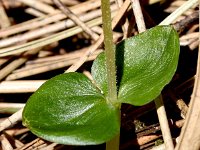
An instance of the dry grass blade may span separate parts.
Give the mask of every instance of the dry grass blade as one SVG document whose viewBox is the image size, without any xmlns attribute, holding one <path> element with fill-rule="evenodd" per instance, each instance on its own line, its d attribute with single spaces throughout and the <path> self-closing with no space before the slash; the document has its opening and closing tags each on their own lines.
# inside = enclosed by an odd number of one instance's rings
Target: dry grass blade
<svg viewBox="0 0 200 150">
<path fill-rule="evenodd" d="M 11 23 L 8 17 L 2 4 L 2 2 L 0 2 L 0 25 L 2 29 L 5 28 L 9 27 L 11 24 Z"/>
<path fill-rule="evenodd" d="M 12 55 L 23 52 L 30 50 L 47 45 L 65 38 L 69 37 L 78 33 L 82 32 L 82 29 L 79 27 L 74 27 L 58 33 L 52 35 L 41 39 L 26 43 L 27 44 L 22 44 L 20 45 L 7 48 L 1 49 L 0 53 L 0 57 L 9 56 L 7 55 Z M 101 24 L 102 21 L 101 18 L 97 18 L 90 21 L 87 23 L 86 24 L 90 27 L 92 27 Z"/>
<path fill-rule="evenodd" d="M 49 13 L 55 13 L 56 11 L 53 7 L 47 4 L 43 3 L 39 1 L 33 0 L 27 0 L 29 1 L 25 0 L 17 0 L 29 6 L 41 11 L 42 12 L 44 12 L 48 14 Z"/>
<path fill-rule="evenodd" d="M 27 80 L 29 81 L 24 80 L 20 80 L 18 81 L 2 81 L 0 84 L 0 93 L 23 93 L 34 92 L 46 81 L 44 80 Z"/>
</svg>

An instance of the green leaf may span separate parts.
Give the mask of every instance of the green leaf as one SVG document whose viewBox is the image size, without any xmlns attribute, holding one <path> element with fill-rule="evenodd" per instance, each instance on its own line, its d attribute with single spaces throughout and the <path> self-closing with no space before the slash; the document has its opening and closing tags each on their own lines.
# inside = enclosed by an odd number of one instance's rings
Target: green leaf
<svg viewBox="0 0 200 150">
<path fill-rule="evenodd" d="M 107 76 L 106 65 L 105 54 L 104 52 L 98 55 L 98 56 L 93 63 L 91 70 L 91 73 L 96 85 L 101 91 L 101 93 L 105 95 L 106 97 L 108 93 L 108 87 Z"/>
<path fill-rule="evenodd" d="M 142 33 L 138 35 L 125 40 L 119 43 L 116 47 L 116 57 L 118 94 L 118 98 L 119 102 L 123 103 L 127 103 L 135 105 L 143 105 L 151 101 L 158 96 L 165 85 L 169 83 L 173 76 L 176 70 L 178 62 L 179 52 L 179 39 L 177 34 L 175 30 L 170 26 L 157 26 Z M 105 94 L 107 90 L 105 64 L 105 57 L 102 53 L 94 62 L 92 69 L 92 74 L 97 85 Z"/>
<path fill-rule="evenodd" d="M 99 144 L 109 140 L 114 136 L 119 133 L 119 111 L 106 101 L 105 97 L 101 94 L 99 89 L 95 87 L 87 77 L 82 74 L 78 73 L 68 73 L 66 74 L 59 75 L 51 79 L 46 82 L 31 96 L 26 105 L 23 112 L 23 124 L 29 128 L 33 133 L 40 137 L 50 141 L 62 144 L 77 145 L 86 145 Z"/>
</svg>

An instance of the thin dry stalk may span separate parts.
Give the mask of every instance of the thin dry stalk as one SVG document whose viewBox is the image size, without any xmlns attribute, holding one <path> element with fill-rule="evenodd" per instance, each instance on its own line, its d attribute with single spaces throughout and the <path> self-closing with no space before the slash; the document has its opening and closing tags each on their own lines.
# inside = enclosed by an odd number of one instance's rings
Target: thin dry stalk
<svg viewBox="0 0 200 150">
<path fill-rule="evenodd" d="M 102 28 L 98 26 L 96 26 L 92 28 L 92 31 L 96 32 L 98 34 L 102 34 L 103 32 Z"/>
<path fill-rule="evenodd" d="M 162 98 L 161 94 L 159 97 L 154 100 L 154 103 L 155 101 L 157 111 L 158 117 L 160 124 L 163 137 L 166 150 L 173 150 L 174 148 L 173 141 L 171 135 L 170 129 L 168 123 L 167 117 L 165 109 Z"/>
<path fill-rule="evenodd" d="M 24 10 L 26 11 L 25 12 L 36 17 L 45 17 L 45 14 L 33 8 L 28 8 Z"/>
<path fill-rule="evenodd" d="M 89 80 L 94 81 L 92 76 L 90 72 L 86 70 L 85 71 L 84 69 L 83 74 L 89 78 L 87 79 L 91 79 Z"/>
<path fill-rule="evenodd" d="M 71 1 L 73 0 L 61 0 L 62 3 L 66 5 L 77 5 L 81 2 L 77 0 L 75 0 Z M 39 0 L 41 1 L 48 4 L 53 4 L 52 0 Z"/>
<path fill-rule="evenodd" d="M 34 145 L 32 149 L 31 147 L 26 150 L 39 150 L 37 149 L 41 150 L 49 145 L 46 143 L 45 143 L 38 145 Z M 51 150 L 55 150 L 53 149 L 48 149 Z"/>
<path fill-rule="evenodd" d="M 172 6 L 178 7 L 177 8 L 184 4 L 185 2 L 185 0 L 176 0 L 178 1 L 174 1 L 170 4 L 170 8 Z"/>
<path fill-rule="evenodd" d="M 9 19 L 4 8 L 2 4 L 2 2 L 0 2 L 0 25 L 2 29 L 5 28 L 9 27 L 11 24 Z"/>
<path fill-rule="evenodd" d="M 31 131 L 27 128 L 17 129 L 13 128 L 15 129 L 11 129 L 5 130 L 5 134 L 6 133 L 11 136 L 16 136 L 27 133 L 29 131 Z"/>
<path fill-rule="evenodd" d="M 122 26 L 123 34 L 123 39 L 126 39 L 128 34 L 128 29 L 129 23 L 127 18 L 125 18 L 125 22 Z M 115 0 L 119 8 L 123 5 L 123 0 Z"/>
<path fill-rule="evenodd" d="M 147 143 L 156 139 L 160 138 L 160 136 L 158 135 L 146 135 L 148 136 L 143 136 L 137 139 L 138 145 L 143 145 Z"/>
<path fill-rule="evenodd" d="M 11 23 L 8 16 L 7 15 L 5 10 L 3 6 L 3 2 L 1 0 L 0 2 L 0 23 L 1 29 L 4 29 L 9 27 L 10 25 L 11 27 Z M 1 59 L 0 60 L 0 68 L 1 66 L 2 65 L 11 59 L 9 58 L 3 58 Z"/>
<path fill-rule="evenodd" d="M 199 39 L 197 38 L 196 40 L 189 45 L 190 50 L 193 50 L 199 47 Z"/>
<path fill-rule="evenodd" d="M 180 42 L 180 46 L 187 46 L 191 45 L 195 40 L 196 42 L 196 39 L 189 39 L 187 40 L 183 40 L 185 41 L 181 40 Z"/>
<path fill-rule="evenodd" d="M 5 6 L 5 9 L 16 8 L 20 7 L 22 5 L 21 2 L 14 0 L 15 1 L 11 0 L 1 0 L 3 5 Z"/>
<path fill-rule="evenodd" d="M 26 150 L 30 148 L 34 148 L 34 145 L 40 145 L 46 142 L 44 142 L 44 141 L 39 138 L 36 139 L 29 143 L 24 145 L 25 146 L 15 149 L 16 150 Z"/>
<path fill-rule="evenodd" d="M 18 140 L 14 138 L 14 137 L 10 135 L 5 131 L 4 133 L 3 131 L 4 135 L 8 138 L 6 139 L 9 139 L 9 141 L 12 145 L 14 147 L 19 148 L 17 147 L 22 147 L 24 144 Z"/>
<path fill-rule="evenodd" d="M 49 14 L 51 13 L 55 13 L 56 11 L 53 7 L 47 4 L 40 2 L 42 1 L 30 0 L 17 0 L 29 6 L 41 11 L 42 12 Z"/>
<path fill-rule="evenodd" d="M 200 24 L 193 24 L 195 25 L 191 25 L 191 27 L 187 32 L 187 33 L 191 33 L 196 31 L 197 29 L 198 31 L 199 25 Z M 197 19 L 199 16 L 199 14 L 197 14 Z"/>
<path fill-rule="evenodd" d="M 37 149 L 41 150 L 49 145 L 46 143 L 36 146 L 35 145 L 33 149 L 29 149 L 32 150 L 39 150 Z M 55 150 L 52 148 L 48 149 L 51 150 Z"/>
<path fill-rule="evenodd" d="M 184 35 L 180 37 L 180 40 L 188 40 L 192 38 L 199 38 L 199 34 L 200 36 L 199 32 L 194 32 L 192 33 L 191 33 Z"/>
<path fill-rule="evenodd" d="M 169 7 L 163 11 L 167 12 L 165 13 L 170 13 L 174 12 L 177 8 L 178 7 L 175 7 L 171 6 L 173 7 Z M 194 11 L 193 9 L 190 9 L 188 10 L 182 14 L 185 16 L 191 15 Z M 180 16 L 179 19 L 183 18 L 183 16 Z"/>
<path fill-rule="evenodd" d="M 26 104 L 14 103 L 0 103 L 0 113 L 12 114 L 16 112 L 20 109 L 24 107 L 25 105 Z"/>
<path fill-rule="evenodd" d="M 2 57 L 4 58 L 0 58 L 0 67 L 5 63 L 11 59 L 11 57 Z"/>
<path fill-rule="evenodd" d="M 36 143 L 35 143 L 26 149 L 27 150 L 37 150 L 43 148 L 47 146 L 47 142 L 46 144 L 44 141 L 40 141 Z"/>
<path fill-rule="evenodd" d="M 132 6 L 134 14 L 136 21 L 136 22 L 138 29 L 139 33 L 144 32 L 146 29 L 145 22 L 144 24 L 144 19 L 141 7 L 140 8 L 140 4 L 138 0 L 131 0 L 132 4 Z"/>
<path fill-rule="evenodd" d="M 126 143 L 120 146 L 120 149 L 125 150 L 129 148 L 130 147 L 132 146 L 130 145 L 137 145 L 141 146 L 145 144 L 155 140 L 161 137 L 162 136 L 156 135 L 145 135 L 147 136 L 143 136 L 136 139 L 132 139 L 134 140 L 129 141 Z"/>
<path fill-rule="evenodd" d="M 17 81 L 2 81 L 0 84 L 0 93 L 25 93 L 34 92 L 46 81 L 44 80 L 21 80 Z"/>
<path fill-rule="evenodd" d="M 21 109 L 9 117 L 4 120 L 5 121 L 0 122 L 0 132 L 9 127 L 13 125 L 17 122 L 21 120 L 22 118 L 22 113 L 23 109 Z"/>
<path fill-rule="evenodd" d="M 1 142 L 2 150 L 13 150 L 13 148 L 9 141 L 3 133 L 0 137 L 1 138 Z"/>
<path fill-rule="evenodd" d="M 55 4 L 56 4 L 58 8 L 60 8 L 61 11 L 68 17 L 73 21 L 79 26 L 84 30 L 82 31 L 85 31 L 95 42 L 98 38 L 98 35 L 92 31 L 89 27 L 78 18 L 79 17 L 75 15 L 69 8 L 64 5 L 63 4 L 60 0 L 53 0 Z"/>
<path fill-rule="evenodd" d="M 40 149 L 43 150 L 54 150 L 54 147 L 58 145 L 57 143 L 53 143 L 49 145 L 44 148 Z"/>
</svg>

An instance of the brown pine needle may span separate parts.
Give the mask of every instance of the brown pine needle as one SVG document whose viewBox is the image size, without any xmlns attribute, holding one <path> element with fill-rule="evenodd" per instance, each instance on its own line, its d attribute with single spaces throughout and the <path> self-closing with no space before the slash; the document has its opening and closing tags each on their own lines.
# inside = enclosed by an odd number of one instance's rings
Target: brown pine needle
<svg viewBox="0 0 200 150">
<path fill-rule="evenodd" d="M 96 41 L 98 39 L 98 35 L 92 31 L 89 27 L 78 18 L 78 16 L 77 16 L 67 7 L 59 0 L 53 0 L 53 1 L 62 12 L 68 17 L 72 20 L 84 30 L 82 31 L 84 31 L 89 35 L 90 35 L 92 39 Z"/>
</svg>

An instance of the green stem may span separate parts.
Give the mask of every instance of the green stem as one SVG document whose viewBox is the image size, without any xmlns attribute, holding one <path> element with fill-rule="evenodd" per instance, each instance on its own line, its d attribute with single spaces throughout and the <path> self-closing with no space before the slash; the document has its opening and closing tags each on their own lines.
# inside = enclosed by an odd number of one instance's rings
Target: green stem
<svg viewBox="0 0 200 150">
<path fill-rule="evenodd" d="M 105 49 L 106 63 L 107 74 L 108 88 L 108 96 L 107 98 L 110 103 L 114 105 L 120 109 L 120 106 L 118 106 L 117 100 L 117 96 L 116 77 L 116 73 L 115 54 L 115 48 L 113 42 L 113 38 L 111 22 L 110 2 L 109 0 L 101 0 L 102 19 L 103 21 L 104 40 Z M 106 150 L 119 150 L 120 136 L 120 134 L 119 134 L 106 143 Z M 119 119 L 120 117 L 120 113 L 119 114 Z M 118 111 L 120 112 L 120 110 Z"/>
<path fill-rule="evenodd" d="M 105 49 L 106 61 L 107 72 L 108 90 L 108 101 L 112 103 L 112 104 L 116 104 L 117 98 L 116 78 L 116 74 L 115 57 L 115 48 L 113 42 L 113 37 L 111 23 L 111 18 L 110 5 L 110 1 L 108 0 L 101 0 L 102 18 L 103 22 L 104 40 Z"/>
<path fill-rule="evenodd" d="M 120 134 L 117 135 L 112 139 L 110 141 L 106 142 L 106 150 L 119 150 L 120 136 Z"/>
</svg>

